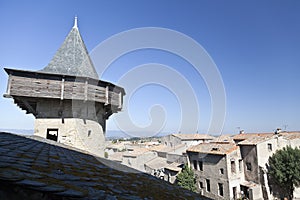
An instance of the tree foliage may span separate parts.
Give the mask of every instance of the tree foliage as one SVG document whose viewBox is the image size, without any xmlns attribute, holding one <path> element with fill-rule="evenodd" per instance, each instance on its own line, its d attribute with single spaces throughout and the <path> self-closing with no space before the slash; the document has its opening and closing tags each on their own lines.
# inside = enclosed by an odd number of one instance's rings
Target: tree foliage
<svg viewBox="0 0 300 200">
<path fill-rule="evenodd" d="M 289 200 L 293 198 L 293 193 L 296 186 L 297 188 L 300 184 L 300 150 L 297 148 L 293 148 L 289 146 L 288 146 L 280 150 L 277 150 L 269 159 L 269 174 L 283 190 L 288 196 Z"/>
<path fill-rule="evenodd" d="M 183 188 L 187 189 L 191 191 L 196 192 L 196 181 L 194 173 L 192 169 L 186 165 L 185 164 L 182 170 L 177 176 L 177 184 Z"/>
</svg>

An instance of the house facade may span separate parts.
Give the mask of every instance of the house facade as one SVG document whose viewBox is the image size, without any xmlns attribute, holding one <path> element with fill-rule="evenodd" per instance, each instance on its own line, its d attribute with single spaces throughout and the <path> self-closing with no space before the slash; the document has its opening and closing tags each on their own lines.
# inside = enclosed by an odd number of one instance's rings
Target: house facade
<svg viewBox="0 0 300 200">
<path fill-rule="evenodd" d="M 198 190 L 201 194 L 207 197 L 214 199 L 233 199 L 239 197 L 240 189 L 239 184 L 241 181 L 241 177 L 243 177 L 243 172 L 241 164 L 241 157 L 239 147 L 233 143 L 225 142 L 216 142 L 212 143 L 203 143 L 192 147 L 187 150 L 188 158 L 190 167 L 194 170 L 197 181 L 196 182 Z"/>
<path fill-rule="evenodd" d="M 198 191 L 205 196 L 214 199 L 237 199 L 243 197 L 254 200 L 283 198 L 282 193 L 278 187 L 272 182 L 268 176 L 268 159 L 278 150 L 289 145 L 294 148 L 300 145 L 300 132 L 284 132 L 280 133 L 249 134 L 243 133 L 232 137 L 233 142 L 218 142 L 204 143 L 191 147 L 187 150 L 188 162 L 191 167 L 194 171 L 196 176 Z M 295 188 L 294 197 L 295 199 L 300 198 L 299 188 Z"/>
<path fill-rule="evenodd" d="M 172 134 L 162 137 L 161 142 L 164 145 L 169 147 L 173 147 L 179 145 L 184 144 L 188 147 L 190 146 L 208 142 L 214 139 L 215 139 L 215 137 L 205 134 L 200 134 L 196 133 L 198 134 Z"/>
</svg>

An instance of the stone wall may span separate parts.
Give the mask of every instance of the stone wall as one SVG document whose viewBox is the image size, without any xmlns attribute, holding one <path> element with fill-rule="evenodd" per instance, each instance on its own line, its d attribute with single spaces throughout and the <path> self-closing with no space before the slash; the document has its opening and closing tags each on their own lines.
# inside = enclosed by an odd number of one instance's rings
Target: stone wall
<svg viewBox="0 0 300 200">
<path fill-rule="evenodd" d="M 143 172 L 146 172 L 145 165 L 145 163 L 159 156 L 158 155 L 156 152 L 149 151 L 149 152 L 142 153 L 137 155 L 123 155 L 122 165 L 123 164 Z"/>
<path fill-rule="evenodd" d="M 258 170 L 259 170 L 258 166 L 257 151 L 256 146 L 254 145 L 242 145 L 240 146 L 241 150 L 241 154 L 243 159 L 245 179 L 248 181 L 252 181 L 256 183 L 259 183 L 259 174 Z"/>
<path fill-rule="evenodd" d="M 76 118 L 92 120 L 97 122 L 101 124 L 102 127 L 105 127 L 105 122 L 106 118 L 104 117 L 105 113 L 104 104 L 92 102 L 88 102 L 73 100 L 66 100 L 62 101 L 58 99 L 40 99 L 37 104 L 37 114 L 36 118 L 58 118 L 62 119 L 67 118 Z"/>
<path fill-rule="evenodd" d="M 63 123 L 61 119 L 36 119 L 35 124 L 34 135 L 36 135 L 45 138 L 50 137 L 57 132 L 57 142 L 61 143 L 77 148 L 87 151 L 98 156 L 102 157 L 104 156 L 105 142 L 105 138 L 103 133 L 103 129 L 100 124 L 94 121 L 90 120 L 86 120 L 75 118 L 70 118 L 68 119 L 64 119 Z"/>
<path fill-rule="evenodd" d="M 162 137 L 161 142 L 161 143 L 169 147 L 173 147 L 181 144 L 182 143 L 180 138 L 176 137 L 173 135 L 169 135 Z"/>
</svg>

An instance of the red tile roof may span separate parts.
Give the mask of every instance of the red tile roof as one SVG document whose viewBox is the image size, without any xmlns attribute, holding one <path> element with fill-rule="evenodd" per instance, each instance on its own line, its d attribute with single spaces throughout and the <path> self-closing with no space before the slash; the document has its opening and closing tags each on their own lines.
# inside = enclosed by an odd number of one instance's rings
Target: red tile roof
<svg viewBox="0 0 300 200">
<path fill-rule="evenodd" d="M 238 149 L 239 148 L 235 143 L 221 142 L 212 142 L 210 143 L 202 143 L 191 147 L 186 151 L 189 152 L 195 152 L 209 154 L 225 155 L 230 153 Z"/>
<path fill-rule="evenodd" d="M 172 134 L 172 135 L 181 139 L 182 140 L 211 140 L 216 138 L 207 134 Z"/>
</svg>

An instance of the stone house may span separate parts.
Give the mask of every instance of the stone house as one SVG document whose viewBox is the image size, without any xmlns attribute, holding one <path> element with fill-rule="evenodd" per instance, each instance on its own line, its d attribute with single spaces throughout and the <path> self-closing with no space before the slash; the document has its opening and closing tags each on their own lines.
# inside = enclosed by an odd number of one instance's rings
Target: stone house
<svg viewBox="0 0 300 200">
<path fill-rule="evenodd" d="M 137 148 L 132 151 L 128 151 L 123 154 L 122 160 L 122 164 L 130 167 L 140 171 L 142 172 L 146 172 L 145 167 L 145 163 L 157 157 L 158 157 L 157 152 L 151 151 L 149 149 L 143 148 Z"/>
<path fill-rule="evenodd" d="M 161 142 L 162 144 L 167 146 L 169 147 L 173 147 L 179 145 L 184 144 L 188 147 L 194 145 L 198 145 L 196 144 L 208 142 L 214 139 L 215 137 L 205 134 L 172 134 L 170 135 L 169 135 L 162 137 Z"/>
<path fill-rule="evenodd" d="M 145 163 L 145 167 L 146 173 L 150 174 L 162 179 L 171 183 L 174 183 L 176 179 L 177 174 L 182 170 L 183 164 L 187 163 L 187 159 L 186 155 L 181 152 L 185 152 L 186 148 L 179 148 L 180 152 L 179 150 L 177 153 L 175 149 L 175 153 L 173 149 L 174 148 L 166 147 L 158 151 L 159 147 L 158 145 L 156 148 L 152 149 L 151 150 L 158 153 L 158 157 L 155 158 Z M 184 143 L 183 145 L 178 145 L 177 147 L 181 146 L 185 147 Z"/>
<path fill-rule="evenodd" d="M 237 198 L 240 191 L 239 185 L 243 176 L 243 172 L 241 164 L 241 155 L 239 150 L 239 146 L 234 143 L 226 142 L 214 142 L 210 143 L 203 143 L 189 148 L 187 152 L 189 164 L 194 171 L 197 179 L 197 183 L 198 191 L 203 195 L 210 198 L 215 199 L 232 199 Z"/>
<path fill-rule="evenodd" d="M 215 142 L 199 144 L 195 146 L 191 147 L 187 150 L 188 160 L 189 165 L 194 169 L 197 179 L 198 190 L 205 196 L 215 199 L 236 199 L 240 197 L 246 197 L 253 200 L 283 198 L 279 188 L 274 187 L 267 174 L 269 157 L 278 150 L 289 145 L 293 147 L 299 147 L 300 137 L 300 132 L 277 132 L 276 134 L 272 133 L 262 133 L 256 134 L 244 133 L 236 135 L 228 142 Z M 300 197 L 299 188 L 296 188 L 294 195 L 295 199 Z"/>
<path fill-rule="evenodd" d="M 300 133 L 296 132 L 283 132 L 275 134 L 273 133 L 263 134 L 243 134 L 248 136 L 247 138 L 237 143 L 240 147 L 242 157 L 244 164 L 244 175 L 245 183 L 241 189 L 244 193 L 252 199 L 273 199 L 277 197 L 282 198 L 279 188 L 275 189 L 273 183 L 269 182 L 269 178 L 267 174 L 268 168 L 268 159 L 278 150 L 289 145 L 294 148 L 297 147 L 299 148 L 300 137 Z M 254 189 L 246 182 L 252 182 L 258 184 L 259 186 L 258 188 Z M 299 188 L 296 188 L 294 195 L 295 199 L 300 197 Z M 243 136 L 235 136 L 240 139 Z"/>
<path fill-rule="evenodd" d="M 164 180 L 169 182 L 173 184 L 176 182 L 176 178 L 178 174 L 182 171 L 183 165 L 182 163 L 180 163 L 174 162 L 170 164 L 164 168 Z"/>
<path fill-rule="evenodd" d="M 150 174 L 161 179 L 164 179 L 165 173 L 165 167 L 167 167 L 169 165 L 166 158 L 158 157 L 155 158 L 145 163 L 144 165 L 146 173 Z"/>
</svg>

